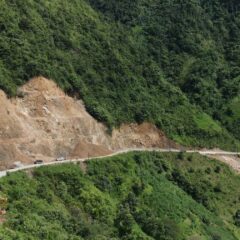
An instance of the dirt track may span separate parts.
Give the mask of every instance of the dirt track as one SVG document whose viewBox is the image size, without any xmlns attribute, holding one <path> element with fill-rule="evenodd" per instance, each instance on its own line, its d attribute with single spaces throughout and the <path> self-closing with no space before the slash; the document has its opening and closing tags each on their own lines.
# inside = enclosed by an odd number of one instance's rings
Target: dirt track
<svg viewBox="0 0 240 240">
<path fill-rule="evenodd" d="M 238 172 L 240 172 L 240 154 L 234 155 L 222 155 L 216 154 L 218 155 L 209 156 L 212 157 L 225 163 L 231 167 Z"/>
<path fill-rule="evenodd" d="M 8 172 L 9 173 L 10 173 L 32 169 L 44 166 L 55 165 L 67 163 L 85 162 L 86 161 L 91 159 L 87 157 L 88 158 L 67 159 L 69 160 L 59 161 L 53 161 L 37 165 L 32 164 L 21 167 L 14 169 L 10 169 L 2 171 L 0 171 L 0 178 L 6 176 Z M 228 162 L 227 158 L 237 157 L 240 153 L 235 152 L 231 152 L 212 150 L 187 150 L 186 153 L 199 153 L 199 154 L 208 156 L 212 158 L 221 157 L 225 158 L 227 160 L 225 163 L 232 165 Z M 130 149 L 120 150 L 110 154 L 96 157 L 93 159 L 101 159 L 103 158 L 115 156 L 121 154 L 135 151 L 140 152 L 148 151 L 153 152 L 151 151 L 160 152 L 169 152 L 177 153 L 182 151 L 178 149 L 170 149 L 150 148 L 128 148 Z M 235 169 L 239 171 L 240 171 L 240 168 Z"/>
</svg>

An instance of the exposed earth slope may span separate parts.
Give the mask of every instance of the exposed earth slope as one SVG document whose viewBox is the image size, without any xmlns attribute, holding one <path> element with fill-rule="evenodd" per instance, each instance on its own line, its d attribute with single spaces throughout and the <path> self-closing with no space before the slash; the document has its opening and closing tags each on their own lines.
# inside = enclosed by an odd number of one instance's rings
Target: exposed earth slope
<svg viewBox="0 0 240 240">
<path fill-rule="evenodd" d="M 107 155 L 112 151 L 130 147 L 176 147 L 176 144 L 168 140 L 162 132 L 153 125 L 148 123 L 144 123 L 140 125 L 135 124 L 123 125 L 118 129 L 114 129 L 110 135 L 108 129 L 101 123 L 97 121 L 86 112 L 83 102 L 68 96 L 52 81 L 39 77 L 31 80 L 19 89 L 18 94 L 20 97 L 8 99 L 2 91 L 0 93 L 0 112 L 1 116 L 0 123 L 0 166 L 8 166 L 17 161 L 21 161 L 25 163 L 30 163 L 37 159 L 42 159 L 46 161 L 59 157 L 81 157 Z"/>
</svg>

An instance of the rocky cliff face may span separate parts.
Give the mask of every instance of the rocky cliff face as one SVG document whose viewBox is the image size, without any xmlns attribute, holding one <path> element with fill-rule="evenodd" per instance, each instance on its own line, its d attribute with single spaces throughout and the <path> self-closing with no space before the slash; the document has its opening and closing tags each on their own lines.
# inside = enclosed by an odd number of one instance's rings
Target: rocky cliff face
<svg viewBox="0 0 240 240">
<path fill-rule="evenodd" d="M 167 139 L 162 132 L 150 123 L 122 125 L 120 128 L 113 130 L 111 137 L 107 132 L 107 128 L 102 124 L 98 122 L 86 112 L 83 102 L 72 98 L 68 96 L 52 81 L 42 77 L 38 77 L 31 80 L 25 85 L 19 89 L 19 97 L 12 99 L 7 98 L 4 92 L 0 91 L 0 113 L 1 117 L 0 122 L 0 167 L 4 168 L 16 161 L 20 161 L 24 163 L 30 163 L 39 158 L 45 161 L 51 161 L 57 157 L 64 156 L 68 158 L 75 157 L 80 157 L 106 155 L 116 150 L 134 147 L 175 147 L 175 144 Z"/>
</svg>

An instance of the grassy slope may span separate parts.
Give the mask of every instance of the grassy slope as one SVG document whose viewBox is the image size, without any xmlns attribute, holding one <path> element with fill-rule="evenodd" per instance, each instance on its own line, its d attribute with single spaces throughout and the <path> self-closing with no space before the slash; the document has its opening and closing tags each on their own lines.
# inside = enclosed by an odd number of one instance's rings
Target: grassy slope
<svg viewBox="0 0 240 240">
<path fill-rule="evenodd" d="M 8 213 L 8 220 L 0 229 L 0 236 L 6 240 L 17 239 L 31 240 L 40 239 L 57 239 L 61 240 L 68 239 L 112 239 L 179 240 L 194 239 L 205 240 L 220 239 L 224 240 L 239 239 L 240 231 L 233 223 L 233 217 L 240 206 L 239 196 L 240 192 L 239 188 L 240 178 L 225 165 L 198 155 L 146 153 L 136 154 L 132 153 L 117 156 L 109 159 L 90 161 L 85 175 L 77 165 L 67 165 L 39 168 L 34 171 L 33 177 L 29 177 L 23 173 L 13 174 L 1 180 L 1 193 L 7 196 L 9 200 Z"/>
<path fill-rule="evenodd" d="M 119 9 L 121 17 L 120 21 L 111 18 L 105 18 L 108 11 L 94 10 L 91 5 L 83 0 L 79 1 L 43 1 L 28 0 L 23 2 L 14 0 L 10 2 L 3 0 L 0 4 L 0 87 L 11 95 L 16 94 L 16 86 L 20 85 L 33 76 L 42 75 L 56 80 L 60 86 L 68 92 L 82 97 L 90 113 L 98 119 L 104 122 L 110 127 L 117 126 L 124 122 L 141 121 L 151 121 L 166 132 L 168 136 L 182 144 L 211 147 L 216 146 L 227 149 L 235 149 L 239 142 L 218 122 L 214 121 L 212 117 L 206 115 L 201 108 L 195 106 L 196 95 L 193 91 L 188 94 L 189 98 L 180 90 L 179 86 L 186 92 L 193 87 L 185 88 L 193 76 L 204 78 L 199 72 L 221 75 L 214 67 L 217 60 L 210 57 L 214 48 L 211 44 L 216 44 L 211 39 L 207 40 L 205 35 L 210 31 L 209 26 L 192 30 L 199 31 L 201 42 L 197 44 L 196 35 L 191 39 L 183 37 L 182 46 L 176 46 L 180 41 L 171 35 L 176 32 L 176 38 L 180 37 L 173 23 L 177 21 L 163 13 L 172 6 L 164 6 L 156 1 L 149 3 L 142 1 L 134 1 L 132 8 L 128 7 L 129 2 L 120 1 Z M 206 80 L 210 86 L 209 92 L 202 87 L 198 104 L 212 116 L 215 110 L 209 107 L 209 101 L 214 100 L 212 106 L 219 107 L 214 101 L 223 101 L 219 98 L 220 90 L 216 89 L 218 98 L 213 94 L 211 89 L 216 85 L 209 75 Z M 199 48 L 199 55 L 184 53 L 186 44 L 193 47 Z M 135 2 L 140 4 L 142 18 L 141 25 L 134 9 Z M 218 62 L 221 63 L 222 55 L 216 51 Z M 159 4 L 159 11 L 155 12 L 154 4 Z M 130 20 L 122 21 L 127 15 L 131 16 Z M 180 22 L 179 30 L 183 27 L 185 23 Z M 188 21 L 190 16 L 185 16 L 184 21 Z M 229 92 L 229 86 L 225 87 L 225 92 Z M 223 69 L 230 70 L 224 64 Z M 206 103 L 206 108 L 199 103 Z M 163 29 L 159 22 L 165 24 Z M 238 79 L 234 87 L 238 86 Z M 200 96 L 205 92 L 206 96 Z M 162 13 L 159 17 L 157 13 Z M 136 20 L 136 24 L 131 23 Z M 178 49 L 182 49 L 179 53 Z M 191 94 L 195 94 L 193 98 Z"/>
</svg>

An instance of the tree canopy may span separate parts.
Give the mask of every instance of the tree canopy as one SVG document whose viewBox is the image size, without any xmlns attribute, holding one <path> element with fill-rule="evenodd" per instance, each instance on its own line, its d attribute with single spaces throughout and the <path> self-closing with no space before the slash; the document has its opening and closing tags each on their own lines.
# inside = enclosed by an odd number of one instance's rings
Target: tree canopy
<svg viewBox="0 0 240 240">
<path fill-rule="evenodd" d="M 240 50 L 239 45 L 240 35 L 239 2 L 218 0 L 211 1 L 197 0 L 187 1 L 151 0 L 118 1 L 110 0 L 56 0 L 52 1 L 44 0 L 13 0 L 9 1 L 3 0 L 0 3 L 0 87 L 11 96 L 15 96 L 17 87 L 36 75 L 41 75 L 53 79 L 68 93 L 83 99 L 89 113 L 112 128 L 123 123 L 149 121 L 154 123 L 172 139 L 182 144 L 196 146 L 218 147 L 235 150 L 239 147 L 240 133 L 239 123 L 240 119 L 239 106 L 240 76 Z"/>
</svg>

